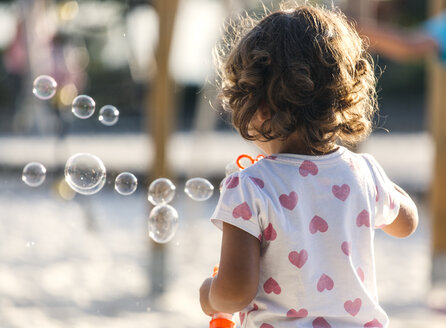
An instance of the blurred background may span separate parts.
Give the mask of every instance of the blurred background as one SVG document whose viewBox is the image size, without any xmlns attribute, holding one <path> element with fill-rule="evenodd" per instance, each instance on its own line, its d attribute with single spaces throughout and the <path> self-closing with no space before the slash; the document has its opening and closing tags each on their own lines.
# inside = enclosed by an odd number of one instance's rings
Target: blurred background
<svg viewBox="0 0 446 328">
<path fill-rule="evenodd" d="M 228 118 L 219 114 L 211 49 L 221 37 L 224 22 L 244 12 L 263 14 L 263 4 L 256 0 L 150 0 L 95 1 L 18 0 L 0 2 L 0 327 L 133 327 L 207 327 L 209 319 L 201 312 L 197 290 L 219 259 L 220 233 L 208 220 L 217 201 L 219 185 L 225 174 L 225 167 L 243 153 L 256 156 L 258 151 L 238 136 L 228 123 Z M 376 251 L 379 289 L 382 305 L 391 318 L 391 327 L 446 327 L 446 216 L 443 209 L 446 200 L 441 191 L 446 160 L 442 160 L 445 136 L 442 128 L 446 83 L 446 66 L 441 58 L 441 41 L 428 34 L 426 42 L 434 43 L 435 53 L 395 56 L 379 47 L 379 35 L 366 31 L 386 26 L 386 34 L 395 36 L 395 44 L 414 33 L 407 51 L 411 53 L 424 32 L 429 17 L 446 9 L 446 1 L 390 0 L 344 0 L 332 2 L 341 7 L 370 41 L 378 67 L 380 115 L 375 118 L 376 128 L 371 137 L 359 147 L 358 151 L 372 153 L 384 167 L 389 176 L 411 194 L 419 207 L 420 225 L 416 233 L 407 239 L 398 240 L 376 231 Z M 161 246 L 148 237 L 147 221 L 152 205 L 146 200 L 149 183 L 160 177 L 168 177 L 176 186 L 176 194 L 171 204 L 179 212 L 179 228 L 173 240 Z M 64 165 L 70 156 L 80 152 L 92 153 L 102 159 L 107 170 L 106 184 L 101 191 L 91 196 L 76 194 L 64 181 Z M 214 196 L 204 202 L 197 202 L 187 197 L 183 191 L 186 180 L 193 177 L 206 178 L 215 186 Z M 22 182 L 22 170 L 28 162 L 40 162 L 47 168 L 46 178 L 42 185 L 32 188 Z M 57 81 L 57 93 L 49 100 L 38 99 L 33 93 L 33 80 L 44 73 Z M 77 95 L 89 95 L 96 101 L 96 112 L 88 119 L 79 119 L 72 114 L 71 103 Z M 122 171 L 131 171 L 139 180 L 135 194 L 124 196 L 114 191 L 114 179 Z M 119 121 L 110 127 L 98 122 L 99 108 L 109 103 L 119 109 Z M 277 8 L 279 1 L 270 0 L 264 4 L 271 9 Z M 331 5 L 332 1 L 309 1 Z"/>
</svg>

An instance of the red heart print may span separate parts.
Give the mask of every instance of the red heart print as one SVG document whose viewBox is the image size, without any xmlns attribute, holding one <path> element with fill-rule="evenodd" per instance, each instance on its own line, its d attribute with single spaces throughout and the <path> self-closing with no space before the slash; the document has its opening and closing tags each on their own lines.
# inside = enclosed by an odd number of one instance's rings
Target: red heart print
<svg viewBox="0 0 446 328">
<path fill-rule="evenodd" d="M 337 198 L 342 201 L 345 201 L 349 195 L 350 191 L 350 189 L 349 185 L 345 184 L 341 185 L 342 186 L 334 185 L 332 188 L 332 192 L 336 198 Z"/>
<path fill-rule="evenodd" d="M 312 323 L 313 328 L 331 328 L 331 325 L 322 317 L 317 317 Z"/>
<path fill-rule="evenodd" d="M 245 312 L 239 312 L 240 323 L 242 326 L 245 318 Z"/>
<path fill-rule="evenodd" d="M 362 303 L 361 299 L 359 298 L 357 298 L 353 301 L 349 300 L 344 303 L 344 309 L 352 316 L 356 316 L 357 314 L 360 310 Z"/>
<path fill-rule="evenodd" d="M 232 189 L 238 186 L 239 182 L 239 177 L 235 176 L 232 176 L 228 178 L 225 183 L 228 189 Z"/>
<path fill-rule="evenodd" d="M 266 323 L 261 323 L 263 324 L 259 327 L 262 328 L 273 328 L 275 327 L 271 325 Z"/>
<path fill-rule="evenodd" d="M 328 229 L 328 223 L 322 218 L 318 216 L 314 216 L 312 220 L 310 222 L 309 229 L 311 234 L 314 234 L 318 232 L 319 231 L 323 233 L 327 231 Z"/>
<path fill-rule="evenodd" d="M 303 267 L 303 266 L 306 262 L 308 258 L 308 254 L 306 250 L 304 249 L 299 252 L 295 251 L 290 252 L 288 256 L 288 258 L 291 263 L 292 264 L 299 268 L 299 269 Z"/>
<path fill-rule="evenodd" d="M 259 178 L 249 176 L 251 177 L 249 177 L 259 188 L 263 189 L 261 188 L 264 188 L 264 182 L 263 180 Z"/>
<path fill-rule="evenodd" d="M 252 213 L 250 209 L 248 204 L 245 202 L 235 207 L 232 213 L 232 214 L 234 218 L 238 218 L 242 217 L 244 220 L 248 220 L 252 217 Z"/>
<path fill-rule="evenodd" d="M 364 328 L 383 328 L 383 325 L 376 319 L 371 320 L 373 321 L 367 322 L 365 325 L 364 323 Z"/>
<path fill-rule="evenodd" d="M 285 208 L 289 210 L 293 210 L 297 204 L 298 200 L 298 196 L 296 192 L 292 191 L 289 195 L 284 194 L 280 195 L 279 200 L 281 205 Z"/>
<path fill-rule="evenodd" d="M 265 239 L 265 240 L 270 241 L 276 240 L 277 234 L 271 223 L 269 223 L 269 224 L 266 229 L 265 229 L 263 234 Z"/>
<path fill-rule="evenodd" d="M 254 302 L 253 309 L 251 309 L 251 310 L 247 312 L 247 314 L 248 316 L 251 312 L 258 311 L 259 307 L 258 309 L 257 303 L 256 305 Z"/>
<path fill-rule="evenodd" d="M 268 294 L 273 293 L 277 295 L 278 295 L 281 293 L 281 289 L 278 283 L 272 277 L 268 279 L 267 279 L 263 286 L 264 287 L 264 291 Z"/>
<path fill-rule="evenodd" d="M 342 243 L 341 246 L 342 251 L 345 255 L 349 256 L 351 251 L 351 244 L 348 242 L 346 241 Z"/>
<path fill-rule="evenodd" d="M 318 167 L 317 166 L 314 162 L 306 160 L 300 165 L 299 169 L 299 173 L 303 176 L 305 177 L 309 175 L 307 174 L 315 175 L 313 176 L 317 175 L 318 171 Z"/>
<path fill-rule="evenodd" d="M 363 225 L 367 226 L 365 227 L 370 227 L 370 216 L 368 211 L 366 210 L 362 210 L 358 215 L 356 220 L 356 224 L 359 228 L 360 227 Z"/>
<path fill-rule="evenodd" d="M 332 290 L 334 286 L 334 282 L 333 281 L 328 275 L 324 274 L 322 274 L 317 284 L 317 288 L 319 292 L 323 292 L 325 289 L 330 290 Z"/>
<path fill-rule="evenodd" d="M 365 278 L 365 276 L 363 271 L 359 266 L 357 269 L 357 274 L 362 282 L 364 282 Z"/>
<path fill-rule="evenodd" d="M 308 316 L 308 312 L 307 310 L 303 308 L 298 311 L 294 310 L 296 309 L 291 309 L 287 312 L 286 316 L 289 318 L 304 318 Z"/>
</svg>

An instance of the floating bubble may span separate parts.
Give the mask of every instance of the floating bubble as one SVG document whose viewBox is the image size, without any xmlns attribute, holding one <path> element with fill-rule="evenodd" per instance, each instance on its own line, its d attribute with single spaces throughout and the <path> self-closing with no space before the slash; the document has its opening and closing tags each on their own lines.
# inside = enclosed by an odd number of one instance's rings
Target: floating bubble
<svg viewBox="0 0 446 328">
<path fill-rule="evenodd" d="M 75 98 L 74 99 L 72 103 L 72 113 L 77 117 L 81 119 L 86 119 L 90 117 L 94 114 L 95 108 L 95 101 L 90 97 L 86 95 L 80 95 Z"/>
<path fill-rule="evenodd" d="M 111 126 L 117 123 L 117 122 L 119 118 L 119 110 L 115 107 L 111 105 L 105 105 L 100 109 L 99 116 L 99 121 L 103 124 L 107 126 Z"/>
<path fill-rule="evenodd" d="M 137 178 L 132 173 L 128 172 L 121 172 L 116 178 L 114 187 L 117 192 L 122 195 L 130 195 L 136 191 L 137 187 Z"/>
<path fill-rule="evenodd" d="M 80 194 L 89 195 L 96 193 L 103 188 L 106 181 L 106 169 L 102 161 L 97 156 L 86 153 L 79 153 L 70 157 L 67 161 L 65 167 L 65 180 L 72 189 Z"/>
<path fill-rule="evenodd" d="M 214 190 L 214 186 L 206 179 L 202 178 L 193 178 L 191 179 L 190 179 L 186 182 L 184 192 L 192 199 L 198 201 L 204 201 L 208 199 L 212 196 Z"/>
<path fill-rule="evenodd" d="M 162 204 L 164 203 L 168 203 L 174 198 L 175 194 L 176 186 L 168 179 L 164 178 L 160 178 L 155 180 L 150 184 L 148 192 L 148 200 L 154 205 Z"/>
<path fill-rule="evenodd" d="M 170 241 L 174 236 L 178 227 L 178 214 L 176 210 L 171 206 L 167 204 L 162 204 L 154 207 L 150 213 L 148 221 L 148 229 L 149 235 L 155 242 L 160 243 L 166 243 Z"/>
<path fill-rule="evenodd" d="M 53 77 L 46 75 L 40 75 L 34 80 L 33 85 L 33 93 L 37 98 L 45 100 L 52 98 L 55 95 L 57 87 L 57 83 Z"/>
<path fill-rule="evenodd" d="M 32 187 L 36 187 L 42 184 L 44 181 L 46 177 L 46 169 L 41 163 L 35 162 L 31 162 L 26 165 L 23 170 L 22 175 L 22 179 L 27 185 Z"/>
</svg>

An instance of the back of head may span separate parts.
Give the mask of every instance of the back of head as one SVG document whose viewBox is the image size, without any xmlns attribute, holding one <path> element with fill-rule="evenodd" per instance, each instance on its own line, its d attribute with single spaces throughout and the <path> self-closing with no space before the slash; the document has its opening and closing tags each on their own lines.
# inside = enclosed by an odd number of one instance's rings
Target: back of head
<svg viewBox="0 0 446 328">
<path fill-rule="evenodd" d="M 232 27 L 232 39 L 217 49 L 218 68 L 221 79 L 220 97 L 224 108 L 232 113 L 232 122 L 243 137 L 249 140 L 261 139 L 268 140 L 279 138 L 285 139 L 293 133 L 297 132 L 310 150 L 317 152 L 327 151 L 338 140 L 348 144 L 354 144 L 370 134 L 372 117 L 376 109 L 376 80 L 372 61 L 355 29 L 349 23 L 340 11 L 306 5 L 283 8 L 272 13 L 259 20 L 244 16 L 237 28 Z M 269 109 L 271 116 L 254 134 L 250 128 L 250 123 L 255 111 L 263 106 Z"/>
</svg>

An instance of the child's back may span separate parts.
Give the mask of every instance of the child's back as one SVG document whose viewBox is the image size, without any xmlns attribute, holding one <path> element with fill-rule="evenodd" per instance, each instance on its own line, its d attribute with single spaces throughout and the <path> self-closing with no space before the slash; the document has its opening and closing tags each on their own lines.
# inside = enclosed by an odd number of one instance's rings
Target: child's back
<svg viewBox="0 0 446 328">
<path fill-rule="evenodd" d="M 260 238 L 260 266 L 259 287 L 254 300 L 240 315 L 245 327 L 260 327 L 264 324 L 270 324 L 276 327 L 312 327 L 313 322 L 320 323 L 319 327 L 330 327 L 325 322 L 334 327 L 373 327 L 386 326 L 388 318 L 377 302 L 377 297 L 373 249 L 374 227 L 390 223 L 398 215 L 399 205 L 394 187 L 371 156 L 354 154 L 341 146 L 336 152 L 322 156 L 311 156 L 288 154 L 280 154 L 267 158 L 239 173 L 227 178 L 217 210 L 213 217 L 214 223 L 221 226 L 224 221 Z"/>
</svg>

